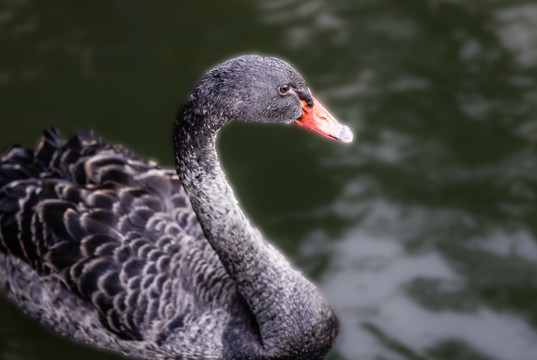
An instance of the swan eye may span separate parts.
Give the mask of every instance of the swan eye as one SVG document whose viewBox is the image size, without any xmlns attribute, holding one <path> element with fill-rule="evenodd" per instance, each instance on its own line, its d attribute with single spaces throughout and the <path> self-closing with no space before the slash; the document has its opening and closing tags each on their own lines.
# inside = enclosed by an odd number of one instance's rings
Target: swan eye
<svg viewBox="0 0 537 360">
<path fill-rule="evenodd" d="M 290 86 L 287 84 L 280 86 L 279 90 L 281 94 L 285 94 L 290 90 Z"/>
</svg>

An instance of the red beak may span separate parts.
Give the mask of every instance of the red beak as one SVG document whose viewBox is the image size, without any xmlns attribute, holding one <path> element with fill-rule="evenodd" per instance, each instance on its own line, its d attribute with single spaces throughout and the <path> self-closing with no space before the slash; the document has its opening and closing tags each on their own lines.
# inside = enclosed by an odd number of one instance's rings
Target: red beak
<svg viewBox="0 0 537 360">
<path fill-rule="evenodd" d="M 338 141 L 349 143 L 353 141 L 353 134 L 349 127 L 341 124 L 326 110 L 319 101 L 313 98 L 313 106 L 309 107 L 305 101 L 302 102 L 303 115 L 295 121 L 297 125 L 311 130 Z"/>
</svg>

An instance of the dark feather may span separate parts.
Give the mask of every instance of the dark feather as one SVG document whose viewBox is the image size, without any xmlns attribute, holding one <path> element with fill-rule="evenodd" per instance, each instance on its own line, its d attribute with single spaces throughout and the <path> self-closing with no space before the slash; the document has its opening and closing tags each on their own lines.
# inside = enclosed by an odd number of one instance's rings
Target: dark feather
<svg viewBox="0 0 537 360">
<path fill-rule="evenodd" d="M 45 223 L 50 230 L 52 232 L 62 239 L 76 240 L 71 237 L 71 233 L 67 230 L 66 225 L 64 218 L 65 213 L 69 210 L 75 210 L 75 207 L 72 203 L 61 200 L 53 199 L 55 200 L 49 199 L 40 203 L 39 208 L 42 222 Z"/>
<path fill-rule="evenodd" d="M 140 340 L 144 331 L 148 331 L 157 317 L 163 301 L 177 301 L 172 298 L 162 298 L 164 286 L 169 287 L 176 281 L 170 272 L 180 271 L 171 267 L 171 258 L 161 249 L 178 250 L 177 245 L 171 246 L 172 238 L 164 236 L 174 208 L 178 205 L 187 209 L 191 205 L 181 197 L 186 197 L 175 174 L 133 156 L 121 147 L 105 145 L 91 135 L 74 136 L 65 143 L 54 128 L 45 131 L 42 141 L 34 152 L 18 145 L 13 147 L 0 159 L 0 252 L 23 259 L 41 276 L 60 278 L 63 284 L 76 296 L 91 302 L 103 325 L 122 339 Z M 147 225 L 160 223 L 158 230 L 154 225 L 149 234 Z M 163 329 L 171 319 L 163 318 Z M 167 272 L 164 276 L 156 276 L 161 271 Z M 181 287 L 179 282 L 174 287 Z"/>
</svg>

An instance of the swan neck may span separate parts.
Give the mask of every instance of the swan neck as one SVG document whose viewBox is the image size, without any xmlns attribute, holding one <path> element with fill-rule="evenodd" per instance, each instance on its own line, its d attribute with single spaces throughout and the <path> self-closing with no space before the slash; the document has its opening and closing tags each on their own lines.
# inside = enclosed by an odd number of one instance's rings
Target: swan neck
<svg viewBox="0 0 537 360">
<path fill-rule="evenodd" d="M 250 255 L 259 254 L 259 245 L 262 239 L 259 233 L 249 222 L 240 208 L 221 168 L 216 150 L 216 137 L 219 128 L 212 125 L 225 123 L 225 121 L 200 116 L 200 112 L 194 112 L 183 109 L 176 120 L 175 127 L 176 168 L 181 181 L 189 198 L 207 239 L 220 258 L 228 273 L 237 280 L 238 273 L 242 273 L 237 267 L 248 267 L 253 264 L 244 264 L 243 251 L 253 251 Z"/>
<path fill-rule="evenodd" d="M 316 288 L 298 272 L 294 270 L 286 259 L 273 247 L 264 240 L 259 231 L 253 227 L 241 210 L 220 166 L 216 151 L 216 137 L 219 127 L 212 127 L 216 123 L 226 123 L 219 119 L 203 118 L 200 111 L 192 111 L 188 107 L 180 112 L 175 124 L 174 137 L 176 152 L 176 168 L 183 186 L 189 197 L 207 240 L 215 251 L 228 274 L 237 283 L 237 291 L 247 303 L 258 324 L 264 350 L 277 355 L 296 340 L 302 338 L 311 340 L 313 333 L 318 334 L 325 341 L 331 342 L 337 333 L 337 320 Z M 291 332 L 295 336 L 286 336 L 285 331 Z"/>
</svg>

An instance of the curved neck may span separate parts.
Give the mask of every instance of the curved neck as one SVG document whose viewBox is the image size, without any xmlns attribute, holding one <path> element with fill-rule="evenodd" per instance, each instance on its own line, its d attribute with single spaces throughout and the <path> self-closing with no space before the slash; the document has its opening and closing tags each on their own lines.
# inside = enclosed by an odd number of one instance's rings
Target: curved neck
<svg viewBox="0 0 537 360">
<path fill-rule="evenodd" d="M 248 305 L 258 325 L 262 344 L 265 354 L 280 354 L 297 342 L 306 349 L 303 344 L 306 338 L 309 344 L 323 343 L 329 344 L 337 335 L 337 321 L 316 288 L 289 264 L 287 260 L 273 247 L 264 241 L 259 231 L 254 228 L 242 212 L 219 164 L 215 146 L 217 129 L 221 126 L 211 126 L 211 124 L 224 124 L 226 120 L 210 119 L 201 110 L 188 106 L 183 106 L 175 123 L 174 132 L 177 171 L 208 241 L 219 257 L 227 272 L 237 285 L 237 289 Z"/>
<path fill-rule="evenodd" d="M 262 236 L 249 222 L 240 208 L 219 164 L 216 148 L 216 136 L 217 130 L 206 125 L 212 122 L 192 111 L 182 110 L 175 123 L 174 134 L 176 169 L 184 188 L 188 195 L 206 237 L 220 258 L 229 275 L 235 280 L 240 281 L 241 275 L 245 275 L 244 269 L 251 268 L 246 262 L 257 261 L 252 255 L 259 253 L 259 249 L 255 249 L 263 242 Z"/>
</svg>

